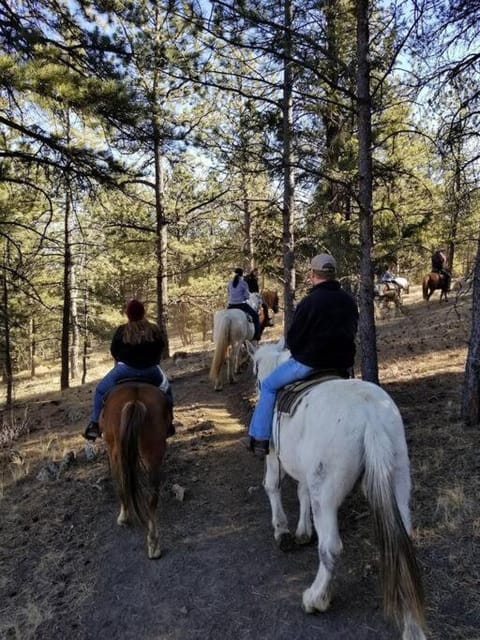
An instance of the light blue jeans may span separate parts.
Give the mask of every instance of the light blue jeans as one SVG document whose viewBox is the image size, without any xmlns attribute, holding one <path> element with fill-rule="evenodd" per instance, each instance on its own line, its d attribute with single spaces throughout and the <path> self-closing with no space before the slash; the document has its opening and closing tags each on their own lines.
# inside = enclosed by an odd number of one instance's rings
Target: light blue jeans
<svg viewBox="0 0 480 640">
<path fill-rule="evenodd" d="M 275 369 L 261 382 L 260 393 L 259 398 L 252 416 L 249 428 L 249 435 L 259 440 L 269 440 L 271 436 L 273 417 L 277 393 L 282 387 L 292 382 L 306 378 L 314 369 L 295 360 L 291 357 Z"/>
<path fill-rule="evenodd" d="M 103 403 L 103 399 L 106 393 L 112 389 L 120 380 L 127 378 L 139 378 L 147 380 L 156 386 L 160 385 L 163 379 L 160 368 L 156 365 L 143 369 L 134 368 L 120 362 L 113 367 L 96 386 L 94 397 L 93 410 L 91 420 L 98 423 Z M 165 394 L 173 406 L 173 400 L 170 385 Z"/>
</svg>

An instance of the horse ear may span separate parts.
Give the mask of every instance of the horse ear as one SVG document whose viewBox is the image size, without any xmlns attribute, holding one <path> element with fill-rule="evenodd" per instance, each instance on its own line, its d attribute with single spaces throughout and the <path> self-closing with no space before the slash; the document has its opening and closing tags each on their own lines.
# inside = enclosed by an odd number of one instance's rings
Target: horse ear
<svg viewBox="0 0 480 640">
<path fill-rule="evenodd" d="M 254 346 L 251 342 L 247 340 L 248 341 L 245 341 L 246 348 L 249 356 L 253 361 L 256 351 L 257 351 L 257 347 Z"/>
</svg>

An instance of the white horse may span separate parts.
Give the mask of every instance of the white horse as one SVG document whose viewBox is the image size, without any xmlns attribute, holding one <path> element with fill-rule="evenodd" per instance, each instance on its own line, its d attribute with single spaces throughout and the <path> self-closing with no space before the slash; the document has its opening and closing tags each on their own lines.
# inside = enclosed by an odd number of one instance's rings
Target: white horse
<svg viewBox="0 0 480 640">
<path fill-rule="evenodd" d="M 213 339 L 215 344 L 215 348 L 210 370 L 209 377 L 214 384 L 214 389 L 219 392 L 223 387 L 223 370 L 226 365 L 226 378 L 228 382 L 233 383 L 240 368 L 240 357 L 241 349 L 245 342 L 253 339 L 255 327 L 245 312 L 239 309 L 226 309 L 217 311 L 214 316 Z"/>
<path fill-rule="evenodd" d="M 400 276 L 395 276 L 393 279 L 394 282 L 397 283 L 400 288 L 407 294 L 409 293 L 409 282 L 407 278 Z"/>
<path fill-rule="evenodd" d="M 424 640 L 424 610 L 422 585 L 410 536 L 411 526 L 409 507 L 410 483 L 409 461 L 402 418 L 392 399 L 377 385 L 356 379 L 331 379 L 312 387 L 306 392 L 293 415 L 275 414 L 274 431 L 269 454 L 266 458 L 264 485 L 270 501 L 275 539 L 283 550 L 289 550 L 294 544 L 281 501 L 280 480 L 285 472 L 298 481 L 299 519 L 295 536 L 297 543 L 304 544 L 312 539 L 312 516 L 318 539 L 319 568 L 313 583 L 303 594 L 303 607 L 307 613 L 327 610 L 331 599 L 331 579 L 336 561 L 342 549 L 337 520 L 338 509 L 359 478 L 363 475 L 363 489 L 371 506 L 379 545 L 385 612 L 403 626 L 402 640 Z M 259 382 L 290 355 L 280 344 L 266 344 L 256 350 L 249 349 Z"/>
</svg>

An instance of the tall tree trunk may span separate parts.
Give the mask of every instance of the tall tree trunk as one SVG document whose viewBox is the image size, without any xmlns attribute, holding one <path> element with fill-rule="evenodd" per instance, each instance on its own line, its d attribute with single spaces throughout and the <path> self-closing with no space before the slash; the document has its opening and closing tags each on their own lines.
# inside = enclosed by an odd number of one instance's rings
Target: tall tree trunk
<svg viewBox="0 0 480 640">
<path fill-rule="evenodd" d="M 457 236 L 458 226 L 462 208 L 464 208 L 465 204 L 462 185 L 460 165 L 460 161 L 457 161 L 456 165 L 456 174 L 454 177 L 454 194 L 449 233 L 449 239 L 447 249 L 447 267 L 452 273 L 455 254 L 455 243 Z M 459 152 L 458 156 L 461 157 Z"/>
<path fill-rule="evenodd" d="M 6 405 L 11 406 L 13 399 L 13 370 L 11 352 L 10 330 L 9 307 L 9 296 L 8 279 L 10 256 L 9 238 L 7 237 L 5 240 L 2 282 L 3 285 L 2 290 L 3 322 L 4 344 L 4 357 L 3 378 L 6 384 Z"/>
<path fill-rule="evenodd" d="M 328 71 L 330 82 L 325 88 L 326 98 L 325 107 L 320 111 L 325 131 L 325 168 L 327 175 L 325 182 L 325 195 L 324 199 L 326 210 L 331 214 L 340 213 L 344 216 L 345 220 L 349 220 L 351 215 L 351 200 L 349 190 L 339 183 L 328 178 L 329 175 L 338 175 L 340 171 L 340 161 L 344 152 L 342 137 L 346 125 L 341 116 L 341 105 L 342 97 L 338 89 L 340 76 L 339 69 L 343 65 L 341 59 L 342 52 L 339 51 L 338 34 L 339 30 L 344 26 L 340 23 L 346 19 L 342 6 L 339 14 L 339 0 L 325 0 L 324 7 L 327 59 L 329 67 Z"/>
<path fill-rule="evenodd" d="M 169 357 L 169 344 L 167 326 L 167 310 L 168 300 L 167 277 L 167 227 L 165 217 L 164 190 L 164 184 L 160 128 L 156 114 L 153 122 L 154 136 L 155 188 L 156 228 L 156 249 L 157 271 L 156 278 L 157 300 L 157 322 L 162 334 L 165 346 L 163 353 L 163 357 Z"/>
<path fill-rule="evenodd" d="M 82 378 L 81 380 L 82 384 L 85 384 L 87 376 L 88 364 L 89 342 L 88 327 L 89 318 L 88 295 L 88 284 L 85 282 L 83 312 L 84 317 L 83 322 L 83 342 L 82 365 Z"/>
<path fill-rule="evenodd" d="M 70 229 L 71 198 L 69 180 L 67 176 L 66 181 L 65 208 L 64 217 L 64 254 L 63 277 L 63 298 L 62 321 L 61 350 L 61 372 L 60 385 L 62 390 L 69 388 L 69 343 L 70 325 L 71 303 L 71 289 L 70 289 L 72 265 L 71 240 Z"/>
<path fill-rule="evenodd" d="M 30 372 L 30 377 L 33 379 L 36 373 L 36 329 L 37 327 L 35 317 L 31 316 L 29 320 L 29 332 L 30 336 L 29 343 Z"/>
<path fill-rule="evenodd" d="M 292 97 L 293 89 L 292 36 L 292 5 L 291 0 L 285 0 L 284 13 L 284 36 L 283 101 L 283 167 L 284 177 L 282 229 L 282 243 L 284 268 L 285 338 L 292 322 L 294 309 L 295 286 L 296 288 L 294 258 L 294 219 L 295 207 L 294 203 L 295 189 L 295 180 L 293 164 L 293 101 Z"/>
<path fill-rule="evenodd" d="M 372 175 L 372 148 L 370 79 L 369 58 L 369 21 L 368 16 L 369 0 L 357 0 L 356 5 L 357 33 L 357 95 L 359 155 L 358 160 L 359 182 L 360 236 L 361 253 L 360 260 L 360 289 L 359 296 L 360 314 L 359 331 L 361 346 L 361 370 L 363 379 L 371 382 L 378 383 L 378 365 L 376 343 L 376 331 L 374 317 L 374 291 L 372 254 L 373 246 Z"/>
<path fill-rule="evenodd" d="M 479 238 L 475 263 L 473 287 L 472 302 L 472 323 L 466 363 L 462 397 L 462 401 L 461 416 L 466 426 L 478 426 L 480 423 L 480 238 Z"/>
<path fill-rule="evenodd" d="M 243 173 L 241 179 L 243 200 L 244 216 L 244 252 L 251 270 L 256 266 L 255 261 L 255 252 L 254 237 L 250 201 L 248 195 L 248 191 L 247 182 Z"/>
<path fill-rule="evenodd" d="M 78 292 L 75 268 L 72 264 L 71 274 L 71 329 L 72 337 L 70 349 L 70 359 L 71 379 L 78 379 L 79 367 L 80 330 L 78 315 L 78 302 L 77 298 Z"/>
<path fill-rule="evenodd" d="M 167 251 L 168 245 L 167 226 L 165 212 L 165 199 L 164 188 L 163 157 L 161 123 L 161 118 L 158 112 L 158 106 L 161 101 L 159 86 L 162 67 L 162 26 L 160 18 L 160 5 L 155 3 L 154 12 L 155 43 L 153 65 L 152 110 L 153 146 L 154 155 L 155 187 L 156 235 L 156 255 L 157 265 L 156 282 L 157 304 L 157 323 L 161 331 L 165 346 L 162 355 L 166 359 L 170 354 L 167 324 L 168 320 L 168 313 Z"/>
</svg>

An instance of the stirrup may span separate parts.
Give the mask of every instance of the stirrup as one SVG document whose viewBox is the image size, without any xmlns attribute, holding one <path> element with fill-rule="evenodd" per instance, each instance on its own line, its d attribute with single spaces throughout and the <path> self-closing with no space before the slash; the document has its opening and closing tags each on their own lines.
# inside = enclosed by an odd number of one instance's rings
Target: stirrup
<svg viewBox="0 0 480 640">
<path fill-rule="evenodd" d="M 253 452 L 255 456 L 262 460 L 269 454 L 269 440 L 257 440 L 253 439 Z"/>
<path fill-rule="evenodd" d="M 96 439 L 101 437 L 101 433 L 99 428 L 99 424 L 92 421 L 86 428 L 83 435 L 84 438 L 89 441 L 95 441 Z"/>
</svg>

